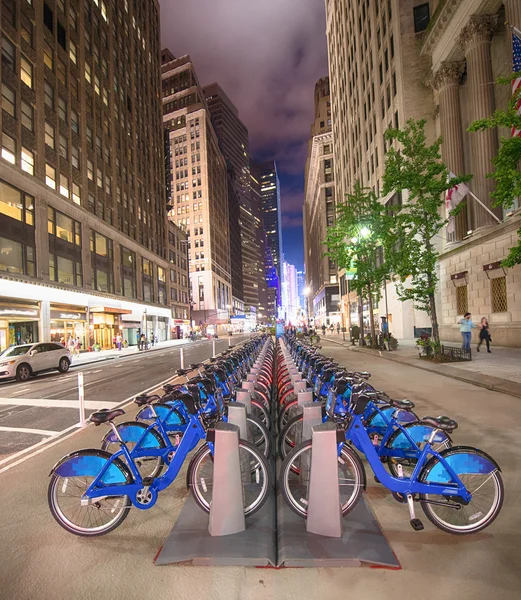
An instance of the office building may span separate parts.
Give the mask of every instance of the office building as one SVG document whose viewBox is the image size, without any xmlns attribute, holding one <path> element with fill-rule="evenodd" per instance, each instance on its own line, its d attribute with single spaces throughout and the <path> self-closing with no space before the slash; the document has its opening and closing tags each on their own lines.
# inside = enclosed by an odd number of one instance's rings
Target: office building
<svg viewBox="0 0 521 600">
<path fill-rule="evenodd" d="M 262 163 L 252 163 L 252 169 L 255 179 L 259 181 L 262 205 L 262 219 L 264 231 L 266 238 L 266 247 L 268 251 L 265 255 L 265 267 L 266 279 L 268 288 L 275 289 L 275 293 L 269 291 L 270 306 L 274 296 L 276 307 L 280 306 L 280 284 L 282 280 L 282 237 L 280 195 L 280 184 L 275 161 L 269 161 Z M 269 312 L 273 313 L 272 307 Z"/>
<path fill-rule="evenodd" d="M 303 315 L 303 311 L 300 306 L 299 302 L 297 270 L 296 270 L 295 266 L 284 261 L 283 264 L 282 302 L 282 308 L 284 315 L 285 322 L 294 326 L 298 325 L 302 321 Z"/>
<path fill-rule="evenodd" d="M 449 169 L 456 174 L 472 173 L 473 178 L 467 185 L 488 211 L 471 196 L 466 197 L 466 208 L 444 234 L 439 257 L 441 304 L 439 313 L 440 333 L 443 340 L 461 341 L 458 322 L 467 311 L 471 312 L 475 321 L 487 316 L 495 344 L 521 347 L 521 265 L 511 269 L 501 267 L 501 262 L 518 242 L 517 230 L 521 227 L 521 214 L 517 198 L 509 209 L 493 208 L 491 194 L 496 182 L 486 176 L 492 170 L 491 161 L 497 154 L 501 137 L 511 135 L 509 131 L 490 130 L 482 133 L 468 133 L 468 125 L 476 119 L 488 117 L 497 109 L 505 109 L 511 93 L 511 87 L 495 84 L 498 78 L 508 76 L 513 72 L 512 33 L 509 25 L 521 30 L 521 3 L 517 0 L 496 1 L 485 3 L 475 0 L 462 0 L 458 2 L 431 2 L 423 9 L 428 27 L 423 33 L 418 53 L 430 63 L 430 79 L 435 108 L 433 120 L 438 134 L 443 136 L 442 156 Z"/>
<path fill-rule="evenodd" d="M 258 296 L 258 304 L 256 312 L 256 318 L 258 323 L 263 323 L 267 321 L 268 307 L 268 299 L 265 260 L 266 252 L 266 236 L 264 230 L 262 216 L 262 198 L 260 184 L 255 175 L 250 165 L 250 199 L 253 218 L 254 236 L 255 243 L 257 250 L 255 268 Z"/>
<path fill-rule="evenodd" d="M 207 105 L 192 62 L 188 54 L 177 59 L 167 50 L 162 50 L 161 57 L 163 119 L 168 141 L 166 145 L 170 197 L 168 198 L 169 218 L 185 231 L 188 237 L 190 282 L 193 305 L 192 318 L 196 326 L 204 331 L 226 331 L 232 308 L 232 299 L 227 172 L 226 162 L 219 148 L 219 141 L 213 127 Z"/>
<path fill-rule="evenodd" d="M 143 330 L 163 341 L 170 338 L 171 319 L 168 294 L 167 228 L 163 170 L 159 64 L 159 2 L 150 0 L 138 3 L 74 0 L 51 2 L 37 1 L 2 2 L 2 109 L 1 113 L 2 145 L 0 164 L 0 348 L 26 341 L 58 341 L 79 336 L 83 348 L 110 348 L 118 331 L 132 345 Z"/>
<path fill-rule="evenodd" d="M 304 238 L 306 285 L 309 289 L 310 316 L 316 326 L 335 324 L 340 321 L 339 301 L 340 302 L 337 266 L 329 257 L 324 256 L 326 249 L 323 243 L 327 234 L 327 228 L 334 224 L 336 211 L 333 146 L 331 123 L 331 108 L 328 77 L 323 77 L 315 85 L 314 97 L 315 117 L 311 129 L 305 172 L 305 199 L 303 211 L 304 217 Z"/>
<path fill-rule="evenodd" d="M 240 235 L 242 254 L 242 262 L 237 266 L 242 267 L 242 275 L 241 280 L 244 292 L 244 308 L 247 315 L 257 312 L 259 307 L 258 266 L 263 259 L 262 249 L 255 240 L 256 224 L 252 206 L 249 155 L 248 131 L 240 119 L 238 110 L 218 84 L 214 83 L 204 88 L 204 92 L 216 131 L 219 138 L 223 154 L 232 167 L 233 171 L 233 185 L 239 201 L 240 213 L 240 229 L 235 234 Z M 233 259 L 238 261 L 238 255 L 232 252 Z"/>
<path fill-rule="evenodd" d="M 418 4 L 416 0 L 367 0 L 363 2 L 352 2 L 348 0 L 326 0 L 326 28 L 328 41 L 332 128 L 333 164 L 337 203 L 353 189 L 357 181 L 381 196 L 386 151 L 389 147 L 383 136 L 388 127 L 402 127 L 408 119 L 427 119 L 426 132 L 429 140 L 434 141 L 435 128 L 432 116 L 435 110 L 432 94 L 424 81 L 429 71 L 429 58 L 418 54 L 419 29 L 425 25 L 425 4 Z M 417 328 L 431 325 L 427 313 L 414 310 L 411 302 L 402 302 L 398 299 L 394 285 L 390 282 L 381 293 L 382 300 L 375 310 L 376 325 L 380 325 L 380 317 L 388 315 L 393 335 L 402 338 L 412 338 Z M 358 309 L 359 303 L 355 293 L 349 291 L 349 273 L 340 272 L 342 324 L 347 327 L 352 324 L 359 324 L 361 317 L 369 326 L 369 310 L 367 305 L 360 316 Z M 402 203 L 402 196 L 397 193 L 381 199 L 384 204 Z"/>
<path fill-rule="evenodd" d="M 191 320 L 191 312 L 192 304 L 190 294 L 188 264 L 188 245 L 186 232 L 180 228 L 170 220 L 168 223 L 168 252 L 169 272 L 168 277 L 170 289 L 169 302 L 172 312 L 172 337 L 179 340 L 189 334 L 192 325 Z"/>
</svg>

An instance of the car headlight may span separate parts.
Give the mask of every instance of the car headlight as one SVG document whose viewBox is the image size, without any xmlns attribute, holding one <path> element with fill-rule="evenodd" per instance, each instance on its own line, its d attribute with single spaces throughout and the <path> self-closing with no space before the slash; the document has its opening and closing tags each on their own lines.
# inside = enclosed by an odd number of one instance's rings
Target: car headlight
<svg viewBox="0 0 521 600">
<path fill-rule="evenodd" d="M 13 360 L 9 361 L 0 363 L 0 367 L 3 367 L 14 364 L 16 361 L 17 360 Z"/>
</svg>

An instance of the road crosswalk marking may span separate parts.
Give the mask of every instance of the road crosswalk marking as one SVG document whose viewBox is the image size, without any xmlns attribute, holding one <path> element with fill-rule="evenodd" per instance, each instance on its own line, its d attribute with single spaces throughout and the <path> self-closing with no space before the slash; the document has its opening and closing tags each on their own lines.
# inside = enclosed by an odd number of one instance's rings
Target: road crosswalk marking
<svg viewBox="0 0 521 600">
<path fill-rule="evenodd" d="M 79 405 L 78 400 L 39 399 L 6 398 L 0 398 L 0 405 L 9 405 L 30 406 L 46 408 L 71 408 L 78 409 Z M 110 408 L 119 404 L 118 402 L 102 401 L 85 401 L 85 408 L 87 409 L 98 410 L 104 408 Z"/>
</svg>

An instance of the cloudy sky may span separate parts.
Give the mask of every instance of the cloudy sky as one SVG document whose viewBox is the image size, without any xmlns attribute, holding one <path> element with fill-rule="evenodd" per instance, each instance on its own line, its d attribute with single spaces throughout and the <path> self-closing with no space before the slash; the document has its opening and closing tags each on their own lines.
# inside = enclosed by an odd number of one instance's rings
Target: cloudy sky
<svg viewBox="0 0 521 600">
<path fill-rule="evenodd" d="M 161 0 L 162 45 L 169 48 L 176 56 L 190 54 L 202 85 L 217 81 L 238 108 L 241 118 L 249 130 L 251 153 L 254 159 L 276 159 L 281 177 L 285 259 L 301 268 L 303 261 L 302 226 L 303 174 L 310 128 L 313 117 L 313 95 L 315 82 L 327 73 L 327 53 L 325 31 L 324 2 L 320 0 Z"/>
</svg>

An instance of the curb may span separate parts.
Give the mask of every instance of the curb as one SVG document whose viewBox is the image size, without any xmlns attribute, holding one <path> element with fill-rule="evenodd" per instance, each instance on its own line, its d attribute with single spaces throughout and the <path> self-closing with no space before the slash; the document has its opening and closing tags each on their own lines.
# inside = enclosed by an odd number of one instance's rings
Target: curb
<svg viewBox="0 0 521 600">
<path fill-rule="evenodd" d="M 459 371 L 457 373 L 448 371 L 452 367 L 448 366 L 441 370 L 435 365 L 431 365 L 427 363 L 415 362 L 411 362 L 407 358 L 386 354 L 377 354 L 374 350 L 348 345 L 342 342 L 329 339 L 330 341 L 347 349 L 368 354 L 376 358 L 381 358 L 415 368 L 422 370 L 431 372 L 442 376 L 470 384 L 493 391 L 506 394 L 514 397 L 521 398 L 521 384 L 516 382 L 504 379 L 487 376 L 487 381 L 481 381 L 478 379 L 462 376 Z"/>
</svg>

